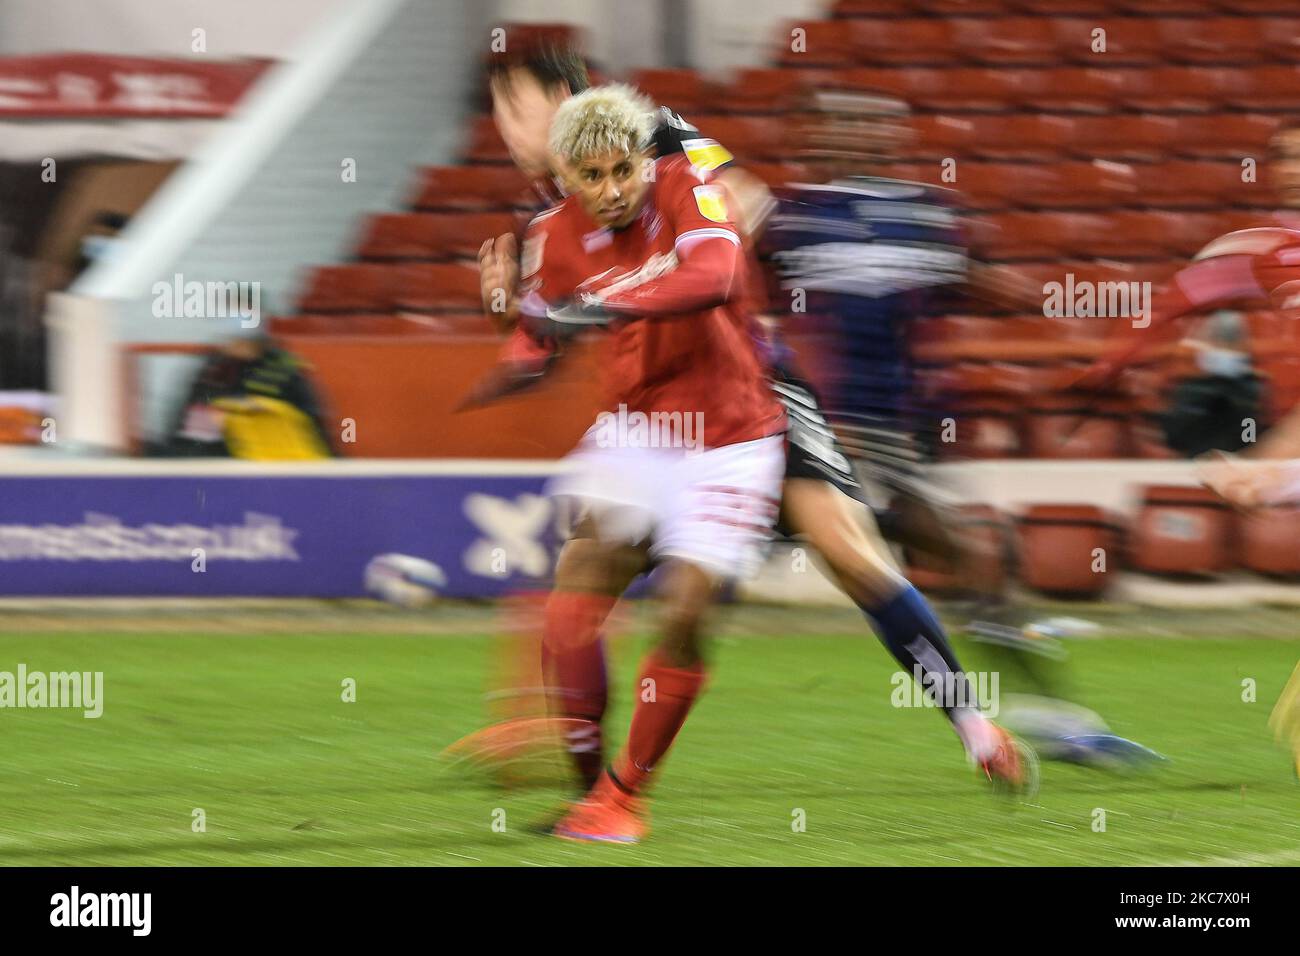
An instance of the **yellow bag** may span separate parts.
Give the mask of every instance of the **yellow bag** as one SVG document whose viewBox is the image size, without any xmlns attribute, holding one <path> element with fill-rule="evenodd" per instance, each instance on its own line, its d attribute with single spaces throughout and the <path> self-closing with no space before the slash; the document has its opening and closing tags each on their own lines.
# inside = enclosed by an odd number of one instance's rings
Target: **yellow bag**
<svg viewBox="0 0 1300 956">
<path fill-rule="evenodd" d="M 296 407 L 284 401 L 260 396 L 252 396 L 244 398 L 220 398 L 212 404 L 225 411 L 224 436 L 232 456 L 242 459 L 265 461 L 321 459 L 331 457 L 311 418 Z"/>
</svg>

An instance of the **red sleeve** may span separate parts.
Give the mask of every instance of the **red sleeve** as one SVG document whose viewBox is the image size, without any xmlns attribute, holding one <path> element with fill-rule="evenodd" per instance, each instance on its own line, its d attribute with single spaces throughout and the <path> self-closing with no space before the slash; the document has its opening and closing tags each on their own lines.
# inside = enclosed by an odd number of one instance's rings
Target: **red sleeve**
<svg viewBox="0 0 1300 956">
<path fill-rule="evenodd" d="M 656 185 L 663 225 L 675 238 L 675 251 L 679 265 L 663 275 L 631 287 L 597 291 L 603 307 L 613 312 L 644 316 L 664 316 L 692 312 L 717 306 L 745 294 L 744 265 L 741 238 L 728 212 L 725 188 L 709 181 L 709 173 L 694 169 L 677 158 L 660 164 L 660 178 Z"/>
<path fill-rule="evenodd" d="M 1179 271 L 1165 288 L 1152 298 L 1149 322 L 1140 326 L 1126 325 L 1122 331 L 1114 336 L 1104 355 L 1085 372 L 1078 384 L 1101 384 L 1108 380 L 1120 369 L 1132 363 L 1143 353 L 1180 336 L 1183 328 L 1175 319 L 1249 299 L 1268 296 L 1256 278 L 1253 257 L 1246 255 L 1229 255 L 1198 261 Z"/>
</svg>

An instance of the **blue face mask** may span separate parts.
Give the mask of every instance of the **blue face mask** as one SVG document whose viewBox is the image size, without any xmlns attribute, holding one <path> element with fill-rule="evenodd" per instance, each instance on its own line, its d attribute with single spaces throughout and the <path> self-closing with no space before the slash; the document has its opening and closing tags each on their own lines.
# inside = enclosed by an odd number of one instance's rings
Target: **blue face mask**
<svg viewBox="0 0 1300 956">
<path fill-rule="evenodd" d="M 1247 353 L 1226 349 L 1212 347 L 1199 350 L 1197 354 L 1197 364 L 1207 374 L 1228 377 L 1239 377 L 1250 372 L 1250 359 Z"/>
<path fill-rule="evenodd" d="M 93 235 L 84 237 L 81 241 L 81 253 L 89 262 L 107 258 L 118 240 L 114 237 Z"/>
</svg>

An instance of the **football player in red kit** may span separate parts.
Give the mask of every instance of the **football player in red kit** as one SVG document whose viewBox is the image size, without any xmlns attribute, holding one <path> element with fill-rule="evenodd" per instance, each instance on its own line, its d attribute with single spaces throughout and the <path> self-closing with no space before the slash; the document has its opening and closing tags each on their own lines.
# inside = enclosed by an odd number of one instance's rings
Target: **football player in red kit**
<svg viewBox="0 0 1300 956">
<path fill-rule="evenodd" d="M 746 259 L 722 189 L 685 157 L 650 158 L 653 106 L 628 86 L 595 87 L 565 102 L 557 112 L 549 138 L 570 195 L 530 223 L 521 251 L 519 305 L 522 322 L 559 337 L 590 325 L 607 328 L 601 359 L 605 408 L 549 489 L 553 495 L 573 501 L 589 547 L 636 572 L 654 564 L 661 607 L 658 644 L 644 660 L 627 745 L 553 832 L 565 838 L 634 843 L 645 832 L 644 791 L 704 685 L 703 619 L 721 584 L 756 572 L 776 518 L 784 463 L 784 413 L 769 387 L 744 304 Z"/>
</svg>

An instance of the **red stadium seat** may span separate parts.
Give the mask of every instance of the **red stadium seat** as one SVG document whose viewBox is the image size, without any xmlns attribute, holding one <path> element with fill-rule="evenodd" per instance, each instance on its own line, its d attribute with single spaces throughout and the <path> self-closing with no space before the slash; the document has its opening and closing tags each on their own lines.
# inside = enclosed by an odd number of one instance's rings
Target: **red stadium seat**
<svg viewBox="0 0 1300 956">
<path fill-rule="evenodd" d="M 831 7 L 831 16 L 838 19 L 847 19 L 857 17 L 902 16 L 913 13 L 916 5 L 912 0 L 835 0 Z"/>
<path fill-rule="evenodd" d="M 1228 91 L 1223 98 L 1224 105 L 1230 108 L 1252 111 L 1300 111 L 1300 65 L 1263 65 L 1239 68 L 1234 72 L 1244 88 Z"/>
<path fill-rule="evenodd" d="M 697 71 L 689 69 L 643 69 L 632 72 L 628 81 L 655 101 L 689 117 L 694 114 L 720 111 L 722 103 L 721 91 L 711 82 Z"/>
<path fill-rule="evenodd" d="M 956 180 L 950 185 L 957 190 L 968 207 L 976 209 L 996 209 L 1005 207 L 1035 205 L 1041 197 L 1055 195 L 1056 180 L 1052 173 L 1052 167 L 1038 164 L 1020 164 L 959 160 L 954 168 Z"/>
<path fill-rule="evenodd" d="M 1216 0 L 1216 7 L 1226 13 L 1247 16 L 1257 16 L 1265 14 L 1282 14 L 1291 13 L 1295 11 L 1294 0 Z"/>
<path fill-rule="evenodd" d="M 493 165 L 475 166 L 464 166 L 427 167 L 421 171 L 412 203 L 418 209 L 488 210 L 493 209 L 524 208 L 533 205 L 524 177 L 512 166 L 505 167 Z"/>
<path fill-rule="evenodd" d="M 1151 161 L 1162 159 L 1174 152 L 1181 127 L 1178 118 L 1158 115 L 1114 115 L 1110 116 L 1081 116 L 1074 119 L 1074 137 L 1070 149 L 1071 154 L 1081 159 L 1105 158 L 1114 160 Z"/>
<path fill-rule="evenodd" d="M 702 124 L 702 132 L 722 144 L 743 163 L 760 159 L 781 160 L 788 158 L 791 150 L 789 122 L 782 118 L 763 116 L 751 116 L 718 115 L 710 116 L 707 122 Z"/>
<path fill-rule="evenodd" d="M 1225 204 L 1248 204 L 1268 192 L 1257 185 L 1242 183 L 1242 168 L 1238 163 L 1226 162 L 1184 161 L 1132 166 L 1137 179 L 1139 200 L 1144 205 L 1161 208 L 1194 208 Z"/>
<path fill-rule="evenodd" d="M 1026 205 L 1067 209 L 1110 209 L 1146 201 L 1139 188 L 1135 165 L 1105 160 L 1095 160 L 1091 162 L 1074 161 L 1050 165 L 1051 191 L 1040 195 L 1033 187 L 1031 177 Z"/>
<path fill-rule="evenodd" d="M 911 123 L 916 140 L 904 150 L 910 157 L 920 159 L 937 159 L 970 155 L 977 141 L 983 138 L 981 134 L 992 118 L 975 116 L 929 114 L 914 116 Z"/>
<path fill-rule="evenodd" d="M 1270 139 L 1282 123 L 1281 118 L 1273 115 L 1260 114 L 1215 113 L 1181 117 L 1177 136 L 1179 154 L 1190 157 L 1239 160 L 1243 157 L 1255 157 L 1262 160 L 1267 156 Z"/>
<path fill-rule="evenodd" d="M 1246 74 L 1239 68 L 1192 66 L 1162 66 L 1142 71 L 1148 82 L 1144 88 L 1132 87 L 1126 90 L 1123 98 L 1124 106 L 1141 111 L 1172 112 L 1201 112 L 1223 109 L 1224 101 L 1234 93 L 1249 89 L 1250 84 Z"/>
<path fill-rule="evenodd" d="M 924 128 L 923 141 L 929 143 L 927 136 L 942 133 L 947 122 L 965 123 L 964 129 L 948 128 L 948 140 L 941 145 L 956 152 L 941 152 L 942 156 L 969 154 L 983 159 L 1021 161 L 1036 161 L 1056 159 L 1068 150 L 1076 135 L 1076 121 L 1081 118 L 1054 114 L 1025 115 L 1018 114 L 1005 116 L 917 117 L 915 121 L 918 127 L 924 119 L 929 124 Z"/>
<path fill-rule="evenodd" d="M 1108 17 L 1100 21 L 1094 18 L 1073 18 L 1063 17 L 1050 20 L 1054 35 L 1056 55 L 1061 59 L 1084 66 L 1108 68 L 1118 66 L 1148 65 L 1160 62 L 1167 56 L 1149 19 L 1130 17 Z M 1093 35 L 1096 30 L 1104 30 L 1104 35 Z M 1100 48 L 1104 39 L 1104 53 Z"/>
<path fill-rule="evenodd" d="M 476 117 L 472 121 L 469 145 L 466 156 L 470 161 L 485 163 L 510 163 L 509 150 L 498 132 L 491 116 L 485 115 Z"/>
<path fill-rule="evenodd" d="M 1214 0 L 1112 0 L 1112 8 L 1123 12 L 1151 16 L 1163 16 L 1177 14 L 1207 14 L 1217 12 L 1217 6 Z"/>
<path fill-rule="evenodd" d="M 379 312 L 402 308 L 418 311 L 461 311 L 481 308 L 477 269 L 470 265 L 448 264 L 390 264 L 354 263 L 315 268 L 312 272 L 298 307 L 305 312 Z"/>
<path fill-rule="evenodd" d="M 421 264 L 392 266 L 397 271 L 399 283 L 394 302 L 394 307 L 427 312 L 460 311 L 482 308 L 477 267 L 469 264 Z"/>
<path fill-rule="evenodd" d="M 474 257 L 483 241 L 515 230 L 517 222 L 512 213 L 403 213 L 375 215 L 369 219 L 359 250 L 359 257 L 369 260 L 398 259 L 423 259 L 430 260 Z"/>
<path fill-rule="evenodd" d="M 891 94 L 912 102 L 918 93 L 923 95 L 928 86 L 940 81 L 945 89 L 943 81 L 947 71 L 940 68 L 888 68 L 856 66 L 837 70 L 829 74 L 827 84 L 839 88 L 871 93 Z"/>
<path fill-rule="evenodd" d="M 1075 595 L 1097 595 L 1104 591 L 1113 572 L 1119 569 L 1119 536 L 1113 522 L 1102 509 L 1088 505 L 1043 505 L 1028 507 L 1017 521 L 1017 538 L 1022 582 L 1028 587 L 1045 592 Z"/>
<path fill-rule="evenodd" d="M 1300 17 L 1294 16 L 1296 10 L 1294 5 L 1289 12 L 1294 15 L 1288 18 L 1281 17 L 1262 19 L 1258 21 L 1262 44 L 1261 48 L 1268 58 L 1289 63 L 1300 63 Z"/>
<path fill-rule="evenodd" d="M 964 18 L 951 20 L 953 41 L 967 60 L 994 65 L 1021 64 L 1050 64 L 1056 61 L 1056 37 L 1050 22 L 1046 19 L 1027 17 L 995 17 L 991 18 Z"/>
<path fill-rule="evenodd" d="M 818 71 L 803 71 L 787 68 L 754 68 L 741 70 L 728 85 L 721 97 L 721 106 L 727 111 L 741 113 L 779 113 L 803 109 L 806 92 L 813 85 L 812 81 Z"/>
<path fill-rule="evenodd" d="M 1114 0 L 1007 0 L 1009 6 L 1017 12 L 1031 13 L 1036 15 L 1061 16 L 1098 15 L 1114 12 Z"/>
<path fill-rule="evenodd" d="M 1027 76 L 1016 96 L 1017 102 L 1024 107 L 1052 112 L 1106 113 L 1111 111 L 1131 90 L 1137 81 L 1136 76 L 1146 76 L 1146 70 L 1120 68 L 1102 69 L 1075 66 L 1035 70 L 1015 71 Z"/>
<path fill-rule="evenodd" d="M 1109 407 L 1100 400 L 1084 403 L 1071 396 L 1039 395 L 1027 411 L 1025 422 L 1025 452 L 1028 457 L 1050 459 L 1095 460 L 1127 457 L 1128 446 L 1126 423 L 1129 414 L 1119 406 Z"/>
<path fill-rule="evenodd" d="M 1289 577 L 1300 575 L 1300 548 L 1295 547 L 1300 538 L 1300 506 L 1290 505 L 1269 507 L 1242 515 L 1238 519 L 1238 562 L 1240 566 L 1257 573 Z"/>
<path fill-rule="evenodd" d="M 1262 45 L 1259 28 L 1255 19 L 1239 17 L 1211 17 L 1207 18 L 1164 18 L 1151 21 L 1151 25 L 1171 59 L 1177 62 L 1200 64 L 1244 64 L 1257 59 Z"/>
<path fill-rule="evenodd" d="M 847 41 L 856 61 L 868 65 L 888 64 L 907 65 L 941 64 L 953 62 L 958 58 L 950 21 L 937 19 L 906 18 L 893 20 L 846 21 L 836 25 L 840 30 L 847 33 Z"/>
<path fill-rule="evenodd" d="M 843 21 L 805 20 L 786 23 L 776 31 L 773 41 L 777 61 L 780 65 L 796 68 L 819 67 L 835 67 L 851 65 L 855 60 L 856 53 L 852 44 L 852 38 Z"/>
<path fill-rule="evenodd" d="M 1144 488 L 1142 504 L 1133 527 L 1129 551 L 1132 566 L 1145 572 L 1171 574 L 1212 575 L 1230 567 L 1230 544 L 1231 515 L 1225 503 L 1208 489 L 1192 486 L 1153 486 Z"/>
</svg>

